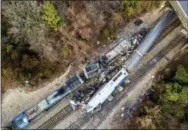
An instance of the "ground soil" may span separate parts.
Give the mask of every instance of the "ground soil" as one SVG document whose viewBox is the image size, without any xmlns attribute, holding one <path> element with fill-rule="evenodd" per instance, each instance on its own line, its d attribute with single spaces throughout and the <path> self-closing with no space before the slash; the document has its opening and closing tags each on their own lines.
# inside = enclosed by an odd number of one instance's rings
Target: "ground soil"
<svg viewBox="0 0 188 131">
<path fill-rule="evenodd" d="M 38 90 L 29 92 L 22 88 L 17 88 L 8 90 L 4 95 L 2 99 L 2 106 L 1 115 L 2 121 L 1 121 L 2 126 L 9 126 L 10 122 L 13 118 L 16 115 L 20 112 L 25 110 L 34 105 L 49 94 L 51 92 L 52 92 L 59 87 L 61 87 L 64 83 L 67 77 L 67 75 L 71 69 L 71 65 L 64 74 L 63 74 L 59 77 L 53 80 L 55 81 L 52 82 L 47 84 L 43 87 Z"/>
</svg>

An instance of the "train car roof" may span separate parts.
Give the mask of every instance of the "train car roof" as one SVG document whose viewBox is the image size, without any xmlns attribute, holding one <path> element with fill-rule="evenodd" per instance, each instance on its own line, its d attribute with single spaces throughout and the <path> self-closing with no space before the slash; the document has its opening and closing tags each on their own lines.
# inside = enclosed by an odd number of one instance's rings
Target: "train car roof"
<svg viewBox="0 0 188 131">
<path fill-rule="evenodd" d="M 109 82 L 104 85 L 93 95 L 88 103 L 88 107 L 89 111 L 92 105 L 93 108 L 93 106 L 95 107 L 98 103 L 103 102 L 107 99 L 108 95 L 110 95 L 112 93 L 116 86 L 118 86 L 120 84 L 120 80 L 121 82 L 123 77 L 123 80 L 125 76 L 125 79 L 128 74 L 126 71 L 127 70 L 121 69 Z"/>
<path fill-rule="evenodd" d="M 12 124 L 12 128 L 15 129 L 24 129 L 29 123 L 27 118 L 24 112 L 23 112 L 19 114 L 13 119 Z"/>
</svg>

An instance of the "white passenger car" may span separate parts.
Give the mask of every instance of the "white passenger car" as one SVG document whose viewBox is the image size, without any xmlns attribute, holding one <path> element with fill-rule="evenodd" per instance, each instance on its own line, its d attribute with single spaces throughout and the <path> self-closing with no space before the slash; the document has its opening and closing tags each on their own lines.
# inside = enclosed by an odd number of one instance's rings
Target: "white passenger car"
<svg viewBox="0 0 188 131">
<path fill-rule="evenodd" d="M 86 106 L 86 110 L 87 112 L 91 112 L 93 111 L 99 106 L 103 103 L 104 103 L 107 98 L 111 95 L 116 88 L 117 87 L 122 83 L 124 82 L 126 77 L 128 74 L 126 70 L 122 68 L 110 81 L 102 86 L 94 95 L 89 101 Z"/>
</svg>

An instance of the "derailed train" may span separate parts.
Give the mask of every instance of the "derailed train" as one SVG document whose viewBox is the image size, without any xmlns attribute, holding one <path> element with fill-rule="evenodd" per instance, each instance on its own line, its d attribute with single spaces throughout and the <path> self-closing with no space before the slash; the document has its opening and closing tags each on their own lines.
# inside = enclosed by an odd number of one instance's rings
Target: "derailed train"
<svg viewBox="0 0 188 131">
<path fill-rule="evenodd" d="M 167 10 L 160 20 L 156 25 L 146 37 L 133 54 L 128 60 L 126 64 L 127 69 L 122 68 L 113 76 L 108 82 L 101 86 L 89 100 L 86 104 L 85 108 L 86 112 L 92 112 L 98 107 L 103 104 L 106 100 L 114 91 L 119 85 L 123 83 L 128 75 L 128 72 L 132 70 L 140 61 L 142 57 L 149 49 L 160 34 L 165 28 L 175 15 L 174 11 Z M 76 89 L 84 85 L 85 80 L 91 78 L 96 75 L 95 74 L 99 73 L 100 67 L 98 64 L 90 64 L 84 68 L 82 72 L 78 75 L 73 76 L 72 78 L 65 82 L 65 86 L 59 89 L 58 89 L 43 100 L 40 102 L 35 106 L 22 112 L 16 116 L 13 120 L 11 124 L 13 129 L 23 129 L 36 117 L 43 112 L 51 108 L 71 92 Z M 123 40 L 111 50 L 99 59 L 99 63 L 107 63 L 109 62 L 119 54 L 125 50 L 129 50 L 130 46 L 129 42 L 127 40 Z"/>
<path fill-rule="evenodd" d="M 155 41 L 166 27 L 167 27 L 174 17 L 176 16 L 174 12 L 168 9 L 166 11 L 158 22 L 150 32 L 144 39 L 142 42 L 131 56 L 130 56 L 125 65 L 126 65 L 126 69 L 122 68 L 111 80 L 99 89 L 89 101 L 86 105 L 86 111 L 89 112 L 93 112 L 96 108 L 102 104 L 103 104 L 116 88 L 117 87 L 125 80 L 128 75 L 128 71 L 129 72 L 135 68 L 139 63 L 144 54 L 151 48 Z"/>
<path fill-rule="evenodd" d="M 98 64 L 106 64 L 113 59 L 122 52 L 129 49 L 131 47 L 129 42 L 125 39 L 120 40 L 112 49 L 97 60 L 97 62 L 89 63 L 85 68 L 84 67 L 82 72 L 72 77 L 68 80 L 66 81 L 64 86 L 56 90 L 51 94 L 34 106 L 30 108 L 25 110 L 20 113 L 12 120 L 11 125 L 13 129 L 23 129 L 27 126 L 28 126 L 31 121 L 45 111 L 49 110 L 51 108 L 66 96 L 78 88 L 82 86 L 83 86 L 87 79 L 93 78 L 96 75 L 100 73 L 100 68 L 102 67 Z"/>
<path fill-rule="evenodd" d="M 89 101 L 86 106 L 86 110 L 87 112 L 91 112 L 93 111 L 99 106 L 106 101 L 106 100 L 113 92 L 116 88 L 117 87 L 123 83 L 128 75 L 127 71 L 126 70 L 122 68 L 109 82 L 105 84 L 93 95 Z"/>
</svg>

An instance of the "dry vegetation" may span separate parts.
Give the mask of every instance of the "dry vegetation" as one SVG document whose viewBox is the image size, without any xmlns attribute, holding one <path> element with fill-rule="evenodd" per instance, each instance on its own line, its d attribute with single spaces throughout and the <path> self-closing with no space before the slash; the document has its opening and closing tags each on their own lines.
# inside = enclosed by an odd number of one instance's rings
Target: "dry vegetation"
<svg viewBox="0 0 188 131">
<path fill-rule="evenodd" d="M 110 2 L 102 1 L 59 1 L 42 2 L 36 1 L 2 1 L 2 22 L 4 26 L 2 26 L 2 85 L 3 89 L 16 87 L 16 85 L 25 83 L 23 81 L 29 80 L 33 85 L 37 85 L 43 81 L 48 79 L 61 72 L 70 64 L 74 64 L 76 66 L 83 62 L 85 57 L 90 57 L 95 49 L 103 45 L 97 45 L 97 40 L 104 44 L 106 43 L 110 43 L 110 39 L 113 39 L 113 34 L 124 25 L 126 24 L 126 21 L 145 11 L 149 11 L 159 6 L 161 2 L 147 1 L 108 1 Z"/>
</svg>

